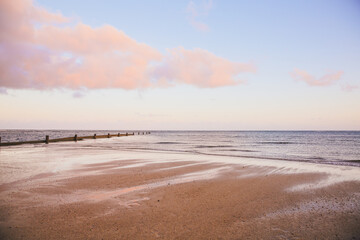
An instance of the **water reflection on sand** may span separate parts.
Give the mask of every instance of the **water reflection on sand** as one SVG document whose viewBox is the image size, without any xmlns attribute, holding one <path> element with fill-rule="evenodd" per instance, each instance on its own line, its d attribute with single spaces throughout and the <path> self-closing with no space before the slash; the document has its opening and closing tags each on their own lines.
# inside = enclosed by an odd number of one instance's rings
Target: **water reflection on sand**
<svg viewBox="0 0 360 240">
<path fill-rule="evenodd" d="M 327 165 L 304 162 L 300 162 L 250 158 L 242 157 L 208 155 L 191 153 L 168 152 L 140 150 L 133 150 L 115 149 L 117 141 L 125 141 L 114 138 L 115 139 L 93 140 L 89 140 L 82 142 L 59 143 L 46 145 L 45 144 L 7 147 L 2 147 L 0 151 L 0 185 L 9 184 L 20 181 L 29 182 L 41 177 L 66 178 L 76 176 L 95 174 L 102 174 L 107 171 L 113 171 L 121 169 L 130 169 L 160 163 L 181 163 L 176 166 L 172 166 L 165 170 L 184 167 L 188 165 L 193 166 L 200 164 L 220 164 L 221 166 L 208 171 L 198 172 L 194 172 L 189 175 L 177 176 L 171 180 L 158 182 L 139 186 L 133 186 L 128 189 L 120 189 L 113 192 L 101 193 L 96 193 L 93 197 L 87 196 L 90 199 L 103 194 L 115 195 L 130 191 L 129 189 L 139 189 L 152 188 L 165 185 L 170 182 L 172 184 L 181 183 L 194 180 L 215 177 L 217 172 L 234 165 L 255 167 L 259 170 L 240 175 L 238 177 L 262 176 L 260 175 L 275 174 L 319 173 L 325 176 L 322 180 L 315 183 L 307 184 L 296 186 L 288 190 L 297 190 L 327 186 L 327 185 L 345 181 L 360 181 L 360 168 L 348 166 Z"/>
</svg>

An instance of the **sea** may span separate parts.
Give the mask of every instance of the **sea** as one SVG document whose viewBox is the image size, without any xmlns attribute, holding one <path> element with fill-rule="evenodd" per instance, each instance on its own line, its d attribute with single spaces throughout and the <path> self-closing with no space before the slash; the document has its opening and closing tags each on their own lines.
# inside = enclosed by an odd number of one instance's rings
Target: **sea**
<svg viewBox="0 0 360 240">
<path fill-rule="evenodd" d="M 143 132 L 149 130 L 134 130 L 129 131 L 123 130 L 82 130 L 78 131 L 74 130 L 0 130 L 1 142 L 10 142 L 40 140 L 45 139 L 45 135 L 49 135 L 50 139 L 74 136 L 76 134 L 79 136 L 90 136 L 95 134 L 99 135 L 135 132 L 135 136 L 127 137 L 120 137 L 121 140 L 112 139 L 112 141 L 105 139 L 101 139 L 102 146 L 106 146 L 106 148 L 121 152 L 132 151 L 140 151 L 143 153 L 172 153 L 187 154 L 190 156 L 202 156 L 231 157 L 240 163 L 244 159 L 256 161 L 269 160 L 273 160 L 303 162 L 308 162 L 320 164 L 337 165 L 360 167 L 360 131 L 153 131 L 148 135 L 137 135 L 138 132 Z M 96 149 L 101 140 L 88 139 L 85 146 L 90 149 Z M 0 151 L 5 148 L 9 151 L 16 151 L 26 145 L 15 146 L 0 147 Z M 43 144 L 34 144 L 33 147 L 39 146 Z M 62 144 L 60 143 L 50 143 L 53 144 Z"/>
</svg>

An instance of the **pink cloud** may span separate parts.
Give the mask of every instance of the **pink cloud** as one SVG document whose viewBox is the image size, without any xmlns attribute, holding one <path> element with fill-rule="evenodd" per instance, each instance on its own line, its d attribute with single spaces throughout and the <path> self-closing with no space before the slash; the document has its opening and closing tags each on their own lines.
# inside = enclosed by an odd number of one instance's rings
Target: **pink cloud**
<svg viewBox="0 0 360 240">
<path fill-rule="evenodd" d="M 248 64 L 232 62 L 226 59 L 217 56 L 205 50 L 199 49 L 187 50 L 182 47 L 179 47 L 174 49 L 168 50 L 169 53 L 161 66 L 156 68 L 154 72 L 154 77 L 161 79 L 166 79 L 171 82 L 176 82 L 194 85 L 200 87 L 210 87 L 210 88 L 223 86 L 236 85 L 242 83 L 241 79 L 239 78 L 239 74 L 246 72 L 255 72 L 256 70 L 252 64 Z"/>
<path fill-rule="evenodd" d="M 302 81 L 306 83 L 311 86 L 327 86 L 332 85 L 332 84 L 340 79 L 343 73 L 343 71 L 338 71 L 334 73 L 329 73 L 319 78 L 316 78 L 305 71 L 297 69 L 295 69 L 291 74 L 294 79 L 300 81 Z"/>
<path fill-rule="evenodd" d="M 180 47 L 170 50 L 168 54 L 164 56 L 159 51 L 144 43 L 140 43 L 113 27 L 108 25 L 97 28 L 81 23 L 74 24 L 67 18 L 58 13 L 51 13 L 40 7 L 35 7 L 30 0 L 0 1 L 0 71 L 0 88 L 24 88 L 47 89 L 59 88 L 80 89 L 116 88 L 129 89 L 168 86 L 175 82 L 184 83 L 201 87 L 213 87 L 238 84 L 241 82 L 238 75 L 243 72 L 253 72 L 255 68 L 251 65 L 232 62 L 201 49 L 187 50 Z M 70 22 L 73 26 L 63 26 L 57 24 Z"/>
</svg>

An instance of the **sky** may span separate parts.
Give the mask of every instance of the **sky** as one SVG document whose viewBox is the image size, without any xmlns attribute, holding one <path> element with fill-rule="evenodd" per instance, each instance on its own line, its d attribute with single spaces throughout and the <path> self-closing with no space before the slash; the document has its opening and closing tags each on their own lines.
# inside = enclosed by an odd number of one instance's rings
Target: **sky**
<svg viewBox="0 0 360 240">
<path fill-rule="evenodd" d="M 77 0 L 72 1 L 52 0 L 2 0 L 0 4 L 0 129 L 49 129 L 184 130 L 360 130 L 360 2 L 356 0 L 308 0 L 280 1 L 180 0 L 176 1 L 154 0 L 115 1 Z"/>
</svg>

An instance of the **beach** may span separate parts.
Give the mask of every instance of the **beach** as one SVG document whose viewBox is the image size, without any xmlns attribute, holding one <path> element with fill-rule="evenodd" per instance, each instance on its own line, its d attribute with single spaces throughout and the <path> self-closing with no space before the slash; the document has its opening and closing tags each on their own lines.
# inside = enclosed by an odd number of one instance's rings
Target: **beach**
<svg viewBox="0 0 360 240">
<path fill-rule="evenodd" d="M 303 240 L 360 239 L 360 7 L 360 1 L 258 1 L 244 0 L 122 1 L 0 0 L 0 240 L 115 239 L 207 239 L 280 239 Z"/>
<path fill-rule="evenodd" d="M 316 164 L 268 160 L 254 162 L 250 159 L 239 162 L 230 157 L 183 155 L 185 154 L 138 151 L 120 152 L 106 148 L 107 141 L 119 141 L 117 138 L 108 140 L 96 140 L 100 146 L 95 150 L 89 147 L 95 140 L 73 143 L 61 143 L 28 147 L 2 148 L 0 152 L 2 163 L 6 160 L 23 159 L 3 176 L 0 191 L 0 239 L 7 239 L 360 239 L 360 189 L 359 168 L 348 166 L 332 166 Z M 32 166 L 32 173 L 39 171 L 38 174 L 29 174 L 19 168 L 27 166 L 26 158 L 39 160 L 36 164 L 43 167 L 37 169 Z M 41 157 L 53 159 L 48 162 L 41 161 Z"/>
</svg>

